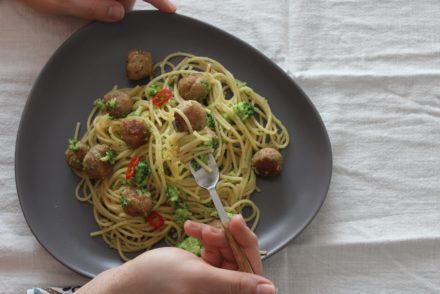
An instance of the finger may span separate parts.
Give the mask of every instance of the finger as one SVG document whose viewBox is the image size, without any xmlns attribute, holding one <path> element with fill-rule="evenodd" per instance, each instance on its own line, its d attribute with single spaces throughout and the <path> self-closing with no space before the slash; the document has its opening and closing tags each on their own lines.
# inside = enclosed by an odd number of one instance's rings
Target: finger
<svg viewBox="0 0 440 294">
<path fill-rule="evenodd" d="M 135 0 L 116 0 L 122 4 L 125 10 L 125 12 L 130 11 L 132 10 L 135 2 Z"/>
<path fill-rule="evenodd" d="M 167 0 L 143 0 L 148 3 L 149 3 L 158 9 L 163 12 L 172 13 L 173 13 L 176 11 L 176 7 L 171 1 Z"/>
<path fill-rule="evenodd" d="M 247 226 L 241 214 L 234 216 L 229 223 L 229 227 L 230 231 L 237 242 L 241 245 L 244 250 L 253 269 L 256 274 L 263 274 L 263 269 L 260 254 L 257 236 Z"/>
<path fill-rule="evenodd" d="M 265 294 L 275 294 L 275 287 L 270 281 L 263 277 L 257 275 L 212 267 L 204 269 L 203 278 L 198 280 L 199 284 L 199 289 L 209 289 L 209 293 L 214 294 L 231 294 L 235 293 L 250 294 L 258 293 Z"/>
<path fill-rule="evenodd" d="M 236 260 L 233 254 L 232 249 L 228 246 L 229 247 L 220 248 L 219 251 L 221 254 L 223 259 L 232 263 L 236 263 Z"/>
<path fill-rule="evenodd" d="M 226 260 L 224 260 L 221 265 L 220 267 L 224 269 L 237 271 L 238 270 L 238 266 L 235 262 L 231 262 Z"/>
<path fill-rule="evenodd" d="M 125 14 L 125 10 L 123 5 L 119 2 L 114 0 L 80 0 L 76 1 L 71 1 L 72 5 L 67 8 L 66 14 L 72 15 L 87 19 L 94 20 L 106 21 L 111 22 L 122 20 Z"/>
<path fill-rule="evenodd" d="M 184 224 L 184 230 L 186 234 L 190 236 L 199 239 L 201 242 L 202 234 L 201 235 L 202 228 L 202 224 L 189 220 L 187 220 Z"/>
<path fill-rule="evenodd" d="M 215 267 L 220 267 L 221 265 L 223 260 L 221 255 L 217 248 L 209 247 L 205 247 L 201 255 L 202 259 L 207 263 Z"/>
<path fill-rule="evenodd" d="M 187 234 L 198 239 L 203 243 L 205 247 L 229 247 L 225 236 L 224 235 L 223 231 L 217 228 L 213 227 L 209 225 L 199 223 L 191 221 L 187 221 L 184 225 L 184 229 Z"/>
</svg>

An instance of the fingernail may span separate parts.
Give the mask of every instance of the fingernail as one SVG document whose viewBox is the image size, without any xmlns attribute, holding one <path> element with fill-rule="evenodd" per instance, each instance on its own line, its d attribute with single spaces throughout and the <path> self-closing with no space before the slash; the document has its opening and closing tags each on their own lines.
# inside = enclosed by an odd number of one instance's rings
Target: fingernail
<svg viewBox="0 0 440 294">
<path fill-rule="evenodd" d="M 256 293 L 259 294 L 276 294 L 276 291 L 274 286 L 269 284 L 258 284 L 256 289 Z"/>
<path fill-rule="evenodd" d="M 192 229 L 197 229 L 199 228 L 199 224 L 196 222 L 189 220 L 187 220 L 187 222 Z"/>
<path fill-rule="evenodd" d="M 241 222 L 245 222 L 244 218 L 243 218 L 242 214 L 238 214 L 238 218 L 239 218 Z"/>
<path fill-rule="evenodd" d="M 125 13 L 123 7 L 118 5 L 113 5 L 109 7 L 108 12 L 108 17 L 115 20 L 119 20 L 123 18 Z"/>
</svg>

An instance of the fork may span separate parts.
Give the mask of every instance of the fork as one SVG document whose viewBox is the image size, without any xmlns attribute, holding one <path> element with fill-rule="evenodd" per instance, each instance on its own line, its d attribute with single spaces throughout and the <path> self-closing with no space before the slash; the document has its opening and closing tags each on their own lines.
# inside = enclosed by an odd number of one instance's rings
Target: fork
<svg viewBox="0 0 440 294">
<path fill-rule="evenodd" d="M 199 186 L 208 190 L 210 194 L 217 211 L 222 224 L 227 241 L 233 253 L 235 259 L 240 270 L 241 271 L 250 273 L 254 273 L 251 264 L 248 259 L 242 247 L 240 246 L 232 235 L 229 228 L 229 219 L 226 214 L 223 206 L 217 193 L 216 188 L 219 178 L 219 170 L 216 162 L 212 154 L 209 154 L 208 166 L 213 171 L 209 172 L 202 168 L 196 170 L 192 167 L 191 163 L 188 164 L 192 174 L 194 176 L 195 180 Z"/>
</svg>

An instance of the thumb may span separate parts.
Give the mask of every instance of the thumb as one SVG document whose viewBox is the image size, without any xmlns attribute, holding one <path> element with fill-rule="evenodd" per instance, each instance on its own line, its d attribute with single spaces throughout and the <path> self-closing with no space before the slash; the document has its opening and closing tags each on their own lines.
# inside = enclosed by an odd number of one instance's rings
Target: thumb
<svg viewBox="0 0 440 294">
<path fill-rule="evenodd" d="M 67 14 L 87 19 L 94 20 L 106 21 L 110 22 L 122 20 L 125 14 L 125 10 L 123 5 L 119 2 L 114 0 L 79 0 L 77 1 L 72 1 L 73 4 L 66 13 Z"/>
<path fill-rule="evenodd" d="M 211 267 L 203 280 L 203 282 L 207 288 L 205 289 L 210 289 L 210 293 L 215 294 L 275 294 L 276 290 L 273 284 L 267 279 L 261 276 L 253 274 Z"/>
</svg>

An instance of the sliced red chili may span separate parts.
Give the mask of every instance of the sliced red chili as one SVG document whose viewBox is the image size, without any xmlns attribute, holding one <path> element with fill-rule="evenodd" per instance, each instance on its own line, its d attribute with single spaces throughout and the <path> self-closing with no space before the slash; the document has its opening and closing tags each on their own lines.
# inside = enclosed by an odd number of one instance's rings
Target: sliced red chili
<svg viewBox="0 0 440 294">
<path fill-rule="evenodd" d="M 148 223 L 153 227 L 156 229 L 157 229 L 163 226 L 164 224 L 164 220 L 163 216 L 161 216 L 158 212 L 154 211 L 152 212 L 151 212 L 147 218 Z"/>
<path fill-rule="evenodd" d="M 173 94 L 171 90 L 167 89 L 163 89 L 160 91 L 153 97 L 152 102 L 155 106 L 160 106 L 166 102 L 173 97 Z"/>
<path fill-rule="evenodd" d="M 133 157 L 129 164 L 127 168 L 126 174 L 126 178 L 127 180 L 131 179 L 134 175 L 135 171 L 135 169 L 140 160 L 140 157 L 138 156 L 134 157 Z"/>
</svg>

